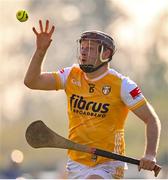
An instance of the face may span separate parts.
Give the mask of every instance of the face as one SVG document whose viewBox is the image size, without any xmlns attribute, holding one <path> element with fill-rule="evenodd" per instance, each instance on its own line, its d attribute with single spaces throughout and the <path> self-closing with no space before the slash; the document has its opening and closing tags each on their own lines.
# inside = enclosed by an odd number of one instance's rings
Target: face
<svg viewBox="0 0 168 180">
<path fill-rule="evenodd" d="M 82 40 L 80 44 L 79 57 L 80 64 L 88 64 L 99 65 L 101 63 L 99 59 L 101 58 L 99 58 L 100 54 L 99 50 L 100 44 L 98 42 L 91 40 Z"/>
<path fill-rule="evenodd" d="M 82 40 L 80 44 L 79 53 L 79 58 L 80 64 L 91 64 L 95 66 L 97 66 L 101 64 L 102 62 L 100 60 L 100 51 L 101 47 L 100 43 L 96 42 L 98 41 L 92 40 Z M 108 49 L 107 49 L 103 51 L 102 58 L 105 59 L 109 57 L 111 53 L 112 52 Z"/>
</svg>

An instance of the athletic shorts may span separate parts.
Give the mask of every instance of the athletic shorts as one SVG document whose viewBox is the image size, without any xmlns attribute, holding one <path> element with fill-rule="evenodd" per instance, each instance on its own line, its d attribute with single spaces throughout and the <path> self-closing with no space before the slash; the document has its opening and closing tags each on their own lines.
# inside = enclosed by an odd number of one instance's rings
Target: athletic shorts
<svg viewBox="0 0 168 180">
<path fill-rule="evenodd" d="M 96 165 L 97 166 L 92 167 L 86 166 L 77 162 L 74 161 L 70 159 L 68 159 L 67 166 L 66 165 L 67 177 L 69 179 L 87 179 L 88 176 L 95 175 L 101 176 L 104 179 L 120 179 L 124 177 L 124 170 L 128 169 L 127 168 L 127 164 L 123 162 L 119 161 L 111 161 Z"/>
</svg>

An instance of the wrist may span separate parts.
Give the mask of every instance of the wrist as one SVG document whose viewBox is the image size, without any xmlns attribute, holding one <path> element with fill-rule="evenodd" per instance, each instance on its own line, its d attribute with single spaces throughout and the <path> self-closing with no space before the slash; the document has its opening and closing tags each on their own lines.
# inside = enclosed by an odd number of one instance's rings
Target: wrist
<svg viewBox="0 0 168 180">
<path fill-rule="evenodd" d="M 144 157 L 146 159 L 156 162 L 156 156 L 154 155 L 149 154 L 145 154 Z"/>
<path fill-rule="evenodd" d="M 37 48 L 36 51 L 36 53 L 40 55 L 40 56 L 44 56 L 47 50 L 45 50 Z"/>
</svg>

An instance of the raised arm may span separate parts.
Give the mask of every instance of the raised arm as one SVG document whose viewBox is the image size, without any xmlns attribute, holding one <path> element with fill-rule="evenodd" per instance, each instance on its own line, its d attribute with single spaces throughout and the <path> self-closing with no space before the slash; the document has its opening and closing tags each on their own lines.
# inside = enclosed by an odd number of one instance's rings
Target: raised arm
<svg viewBox="0 0 168 180">
<path fill-rule="evenodd" d="M 161 126 L 160 121 L 157 115 L 152 106 L 148 103 L 132 111 L 142 120 L 143 120 L 146 125 L 146 145 L 145 150 L 144 157 L 141 158 L 140 162 L 139 171 L 142 167 L 142 169 L 153 170 L 154 167 L 156 162 L 156 157 L 158 146 L 159 143 Z"/>
<path fill-rule="evenodd" d="M 25 76 L 24 83 L 26 86 L 32 89 L 47 90 L 55 90 L 55 80 L 52 73 L 43 73 L 41 72 L 41 68 L 43 60 L 48 48 L 50 45 L 52 40 L 51 38 L 55 28 L 53 25 L 50 30 L 49 26 L 49 22 L 47 19 L 45 26 L 45 28 L 43 28 L 43 25 L 41 20 L 39 20 L 39 26 L 40 30 L 38 33 L 35 27 L 33 27 L 33 32 L 35 33 L 36 37 L 36 49 L 34 54 L 32 58 L 26 74 Z"/>
</svg>

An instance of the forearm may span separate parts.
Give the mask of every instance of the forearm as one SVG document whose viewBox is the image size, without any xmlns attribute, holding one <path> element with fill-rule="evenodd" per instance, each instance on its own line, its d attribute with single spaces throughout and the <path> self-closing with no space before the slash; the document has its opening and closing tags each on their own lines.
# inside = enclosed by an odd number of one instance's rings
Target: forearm
<svg viewBox="0 0 168 180">
<path fill-rule="evenodd" d="M 160 135 L 161 126 L 160 121 L 156 114 L 155 115 L 155 116 L 150 118 L 147 123 L 146 126 L 146 146 L 145 155 L 150 155 L 155 157 L 156 155 L 159 143 Z"/>
<path fill-rule="evenodd" d="M 34 54 L 32 58 L 26 74 L 25 77 L 24 81 L 25 85 L 29 86 L 33 86 L 33 84 L 37 81 L 40 76 L 41 72 L 41 68 L 44 57 L 46 53 L 46 51 L 44 51 L 37 49 Z"/>
</svg>

